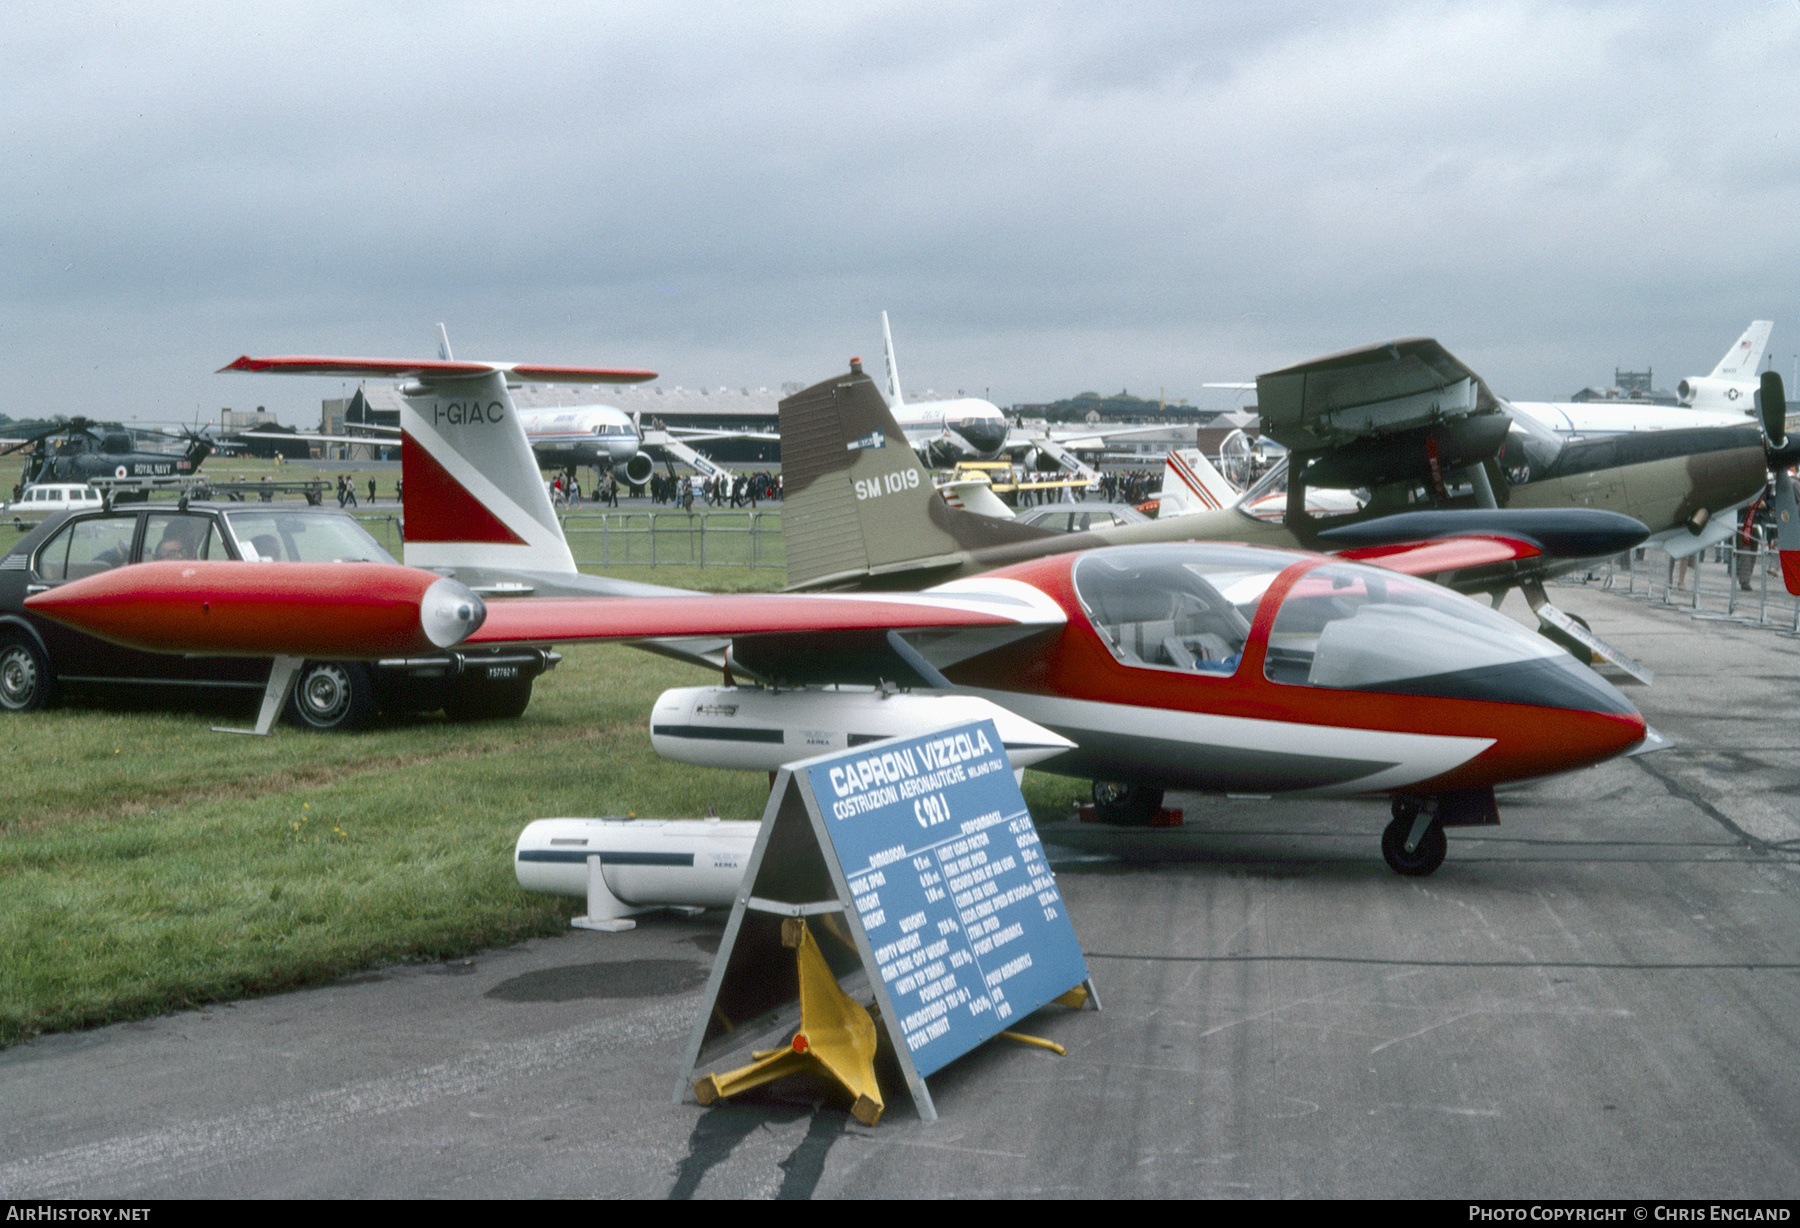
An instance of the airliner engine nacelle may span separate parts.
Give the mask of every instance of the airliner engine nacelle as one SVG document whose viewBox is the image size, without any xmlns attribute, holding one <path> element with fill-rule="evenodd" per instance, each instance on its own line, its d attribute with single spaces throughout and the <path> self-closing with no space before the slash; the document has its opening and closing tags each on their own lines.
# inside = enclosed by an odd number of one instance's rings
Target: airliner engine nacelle
<svg viewBox="0 0 1800 1228">
<path fill-rule="evenodd" d="M 628 460 L 615 465 L 613 471 L 615 478 L 620 482 L 636 486 L 646 484 L 653 474 L 654 464 L 650 457 L 643 452 L 639 452 Z"/>
<path fill-rule="evenodd" d="M 667 690 L 658 699 L 651 717 L 651 745 L 661 757 L 698 766 L 746 770 L 775 771 L 784 764 L 879 739 L 924 734 L 953 725 L 993 719 L 1015 771 L 1075 747 L 1073 742 L 988 700 L 970 696 L 889 692 L 871 688 L 779 691 L 729 687 L 692 687 Z"/>
<path fill-rule="evenodd" d="M 1707 377 L 1690 377 L 1679 382 L 1677 392 L 1681 404 L 1690 408 L 1721 410 L 1738 410 L 1747 414 L 1752 412 L 1754 385 Z"/>
</svg>

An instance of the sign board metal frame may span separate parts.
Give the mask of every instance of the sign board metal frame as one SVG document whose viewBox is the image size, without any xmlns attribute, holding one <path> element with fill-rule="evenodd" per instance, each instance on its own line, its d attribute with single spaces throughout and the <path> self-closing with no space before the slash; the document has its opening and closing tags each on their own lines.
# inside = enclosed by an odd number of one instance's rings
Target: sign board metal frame
<svg viewBox="0 0 1800 1228">
<path fill-rule="evenodd" d="M 674 1100 L 683 1103 L 702 1068 L 798 1020 L 798 980 L 793 955 L 780 941 L 784 918 L 807 917 L 831 972 L 852 995 L 873 1003 L 921 1120 L 937 1120 L 925 1077 L 998 1033 L 1009 1019 L 1021 1018 L 1075 986 L 1085 986 L 1096 1010 L 1100 1003 L 993 722 L 983 721 L 926 735 L 894 738 L 786 765 L 778 774 L 692 1030 Z M 852 868 L 847 874 L 835 837 L 857 825 L 846 845 Z M 1001 928 L 997 914 L 1007 908 L 1021 919 Z M 910 909 L 905 916 L 888 913 L 888 901 Z M 904 1001 L 924 1004 L 902 1015 Z M 1016 980 L 1017 1002 L 1005 991 Z"/>
</svg>

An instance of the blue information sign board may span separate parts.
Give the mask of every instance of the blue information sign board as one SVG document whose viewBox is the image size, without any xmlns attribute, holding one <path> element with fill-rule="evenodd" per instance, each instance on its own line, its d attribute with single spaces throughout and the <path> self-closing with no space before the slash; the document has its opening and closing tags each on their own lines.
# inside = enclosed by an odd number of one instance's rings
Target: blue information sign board
<svg viewBox="0 0 1800 1228">
<path fill-rule="evenodd" d="M 851 895 L 886 1002 L 883 1009 L 921 1077 L 943 1067 L 1024 1016 L 1088 980 L 1087 967 L 996 728 L 989 720 L 920 737 L 889 740 L 806 764 L 802 769 Z"/>
</svg>

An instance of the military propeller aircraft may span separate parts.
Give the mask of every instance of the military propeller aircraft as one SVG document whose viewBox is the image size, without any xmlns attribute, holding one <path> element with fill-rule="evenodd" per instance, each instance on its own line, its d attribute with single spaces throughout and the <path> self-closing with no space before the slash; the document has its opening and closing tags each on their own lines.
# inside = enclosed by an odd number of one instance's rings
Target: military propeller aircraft
<svg viewBox="0 0 1800 1228">
<path fill-rule="evenodd" d="M 1547 642 L 1477 603 L 1409 576 L 1535 557 L 1542 547 L 1526 538 L 1492 533 L 1382 548 L 1381 567 L 1269 547 L 1186 543 L 1090 550 L 1034 558 L 918 593 L 706 595 L 488 600 L 438 573 L 369 565 L 146 564 L 71 583 L 32 599 L 34 611 L 119 642 L 160 651 L 378 658 L 449 645 L 619 640 L 720 665 L 727 685 L 666 693 L 651 720 L 659 751 L 678 745 L 686 762 L 743 762 L 742 747 L 760 744 L 773 764 L 814 753 L 822 730 L 858 737 L 857 719 L 895 691 L 986 699 L 1075 743 L 1043 762 L 1049 771 L 1127 782 L 1100 797 L 1114 821 L 1146 822 L 1168 787 L 1311 796 L 1394 795 L 1394 818 L 1382 840 L 1385 858 L 1402 874 L 1432 873 L 1445 857 L 1444 826 L 1498 822 L 1493 785 L 1598 763 L 1645 741 L 1645 722 L 1621 693 Z M 471 375 L 484 411 L 451 424 L 431 406 L 450 395 L 441 376 L 414 394 L 421 420 L 494 436 L 508 423 L 498 371 Z M 855 479 L 812 466 L 817 485 L 844 485 L 850 502 L 872 503 L 907 492 L 911 466 Z M 837 451 L 913 455 L 896 428 L 889 438 L 789 440 L 796 456 Z M 819 408 L 866 390 L 887 411 L 857 363 L 850 373 L 789 398 Z M 514 507 L 502 502 L 480 531 L 517 537 Z M 499 488 L 463 470 L 452 484 L 492 495 Z"/>
<path fill-rule="evenodd" d="M 1263 433 L 1288 447 L 1290 454 L 1228 508 L 1082 534 L 1050 534 L 987 517 L 971 516 L 919 497 L 918 475 L 902 471 L 904 458 L 857 449 L 857 440 L 894 430 L 876 391 L 847 381 L 830 409 L 809 407 L 798 396 L 782 403 L 784 438 L 821 428 L 808 419 L 844 420 L 845 448 L 784 466 L 790 585 L 805 588 L 913 586 L 1009 564 L 1022 558 L 1100 545 L 1195 539 L 1324 550 L 1371 549 L 1443 534 L 1500 531 L 1531 538 L 1541 548 L 1534 556 L 1464 568 L 1440 578 L 1461 592 L 1496 594 L 1521 587 L 1548 633 L 1573 650 L 1592 652 L 1648 682 L 1649 672 L 1553 606 L 1541 588 L 1545 577 L 1620 553 L 1643 541 L 1646 527 L 1682 538 L 1698 536 L 1715 512 L 1741 505 L 1762 489 L 1767 471 L 1763 442 L 1754 423 L 1581 440 L 1556 435 L 1524 416 L 1512 416 L 1482 381 L 1434 340 L 1420 338 L 1352 350 L 1261 376 L 1257 382 Z M 808 510 L 813 470 L 855 472 L 848 487 L 831 486 L 830 507 Z M 881 501 L 860 481 L 899 482 Z M 860 533 L 844 537 L 853 510 L 861 508 Z"/>
</svg>

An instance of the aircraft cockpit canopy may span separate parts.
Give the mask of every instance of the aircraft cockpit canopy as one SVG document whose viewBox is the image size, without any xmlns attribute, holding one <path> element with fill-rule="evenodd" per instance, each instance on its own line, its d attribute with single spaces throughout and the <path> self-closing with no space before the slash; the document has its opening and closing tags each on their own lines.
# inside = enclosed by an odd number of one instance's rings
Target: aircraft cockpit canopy
<svg viewBox="0 0 1800 1228">
<path fill-rule="evenodd" d="M 1323 688 L 1496 701 L 1619 714 L 1635 711 L 1625 696 L 1553 643 L 1480 603 L 1424 581 L 1363 564 L 1329 562 L 1302 575 L 1284 597 L 1272 627 L 1265 660 L 1265 677 L 1274 682 Z"/>
<path fill-rule="evenodd" d="M 1281 593 L 1264 654 L 1263 675 L 1273 683 L 1329 689 L 1482 700 L 1618 714 L 1636 711 L 1624 696 L 1558 646 L 1481 603 L 1425 581 L 1379 567 L 1337 560 L 1310 568 Z M 1250 644 L 1256 613 L 1278 576 L 1308 556 L 1250 546 L 1188 543 L 1090 550 L 1078 558 L 1072 569 L 1073 585 L 1091 624 L 1113 655 L 1123 664 L 1222 678 L 1236 673 Z"/>
<path fill-rule="evenodd" d="M 1244 546 L 1185 544 L 1092 550 L 1081 556 L 1072 570 L 1076 592 L 1094 628 L 1122 663 L 1225 675 L 1235 672 L 1243 654 L 1257 604 L 1274 579 L 1301 556 Z"/>
</svg>

